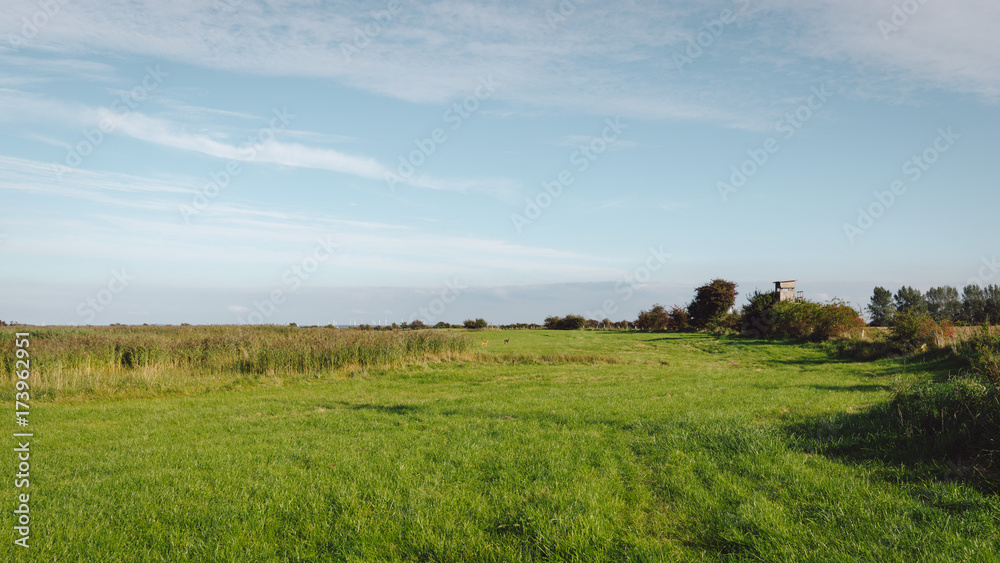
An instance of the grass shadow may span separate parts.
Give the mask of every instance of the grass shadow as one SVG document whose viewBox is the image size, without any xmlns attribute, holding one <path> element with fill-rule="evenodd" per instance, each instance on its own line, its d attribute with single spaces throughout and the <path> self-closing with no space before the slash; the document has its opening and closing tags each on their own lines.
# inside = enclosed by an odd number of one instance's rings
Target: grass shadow
<svg viewBox="0 0 1000 563">
<path fill-rule="evenodd" d="M 964 483 L 985 494 L 1000 494 L 1000 468 L 991 465 L 986 456 L 977 456 L 971 446 L 972 438 L 952 431 L 945 433 L 931 429 L 915 430 L 910 422 L 903 423 L 904 418 L 909 418 L 895 401 L 886 401 L 859 412 L 818 416 L 787 423 L 783 427 L 794 448 L 805 453 L 820 455 L 854 465 L 863 465 L 870 468 L 882 465 L 886 479 L 919 484 L 931 479 L 939 481 Z M 828 387 L 833 391 L 853 390 L 866 391 L 888 389 L 884 386 Z M 811 386 L 823 389 L 828 386 Z"/>
<path fill-rule="evenodd" d="M 848 392 L 870 392 L 887 391 L 891 389 L 891 387 L 886 385 L 872 384 L 864 385 L 855 385 L 843 386 L 833 385 L 811 384 L 811 385 L 802 386 L 823 391 Z"/>
<path fill-rule="evenodd" d="M 391 405 L 378 405 L 366 403 L 349 403 L 345 401 L 336 401 L 340 404 L 351 410 L 368 410 L 390 414 L 408 414 L 421 408 L 414 405 L 399 404 Z"/>
</svg>

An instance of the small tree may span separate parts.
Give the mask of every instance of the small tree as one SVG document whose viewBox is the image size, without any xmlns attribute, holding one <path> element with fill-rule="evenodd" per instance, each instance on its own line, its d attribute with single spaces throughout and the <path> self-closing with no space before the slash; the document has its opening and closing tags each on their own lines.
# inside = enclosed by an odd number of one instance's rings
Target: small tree
<svg viewBox="0 0 1000 563">
<path fill-rule="evenodd" d="M 895 314 L 896 310 L 892 297 L 892 293 L 888 290 L 880 286 L 875 288 L 870 303 L 866 308 L 871 318 L 870 326 L 885 327 L 890 325 Z"/>
<path fill-rule="evenodd" d="M 921 291 L 909 286 L 903 286 L 897 292 L 894 297 L 896 309 L 899 314 L 914 315 L 922 315 L 927 314 L 927 302 Z"/>
<path fill-rule="evenodd" d="M 669 325 L 670 321 L 669 316 L 666 310 L 662 305 L 657 304 L 647 311 L 641 311 L 635 323 L 636 329 L 647 331 L 658 331 L 665 330 Z"/>
<path fill-rule="evenodd" d="M 485 328 L 489 325 L 483 318 L 479 318 L 474 320 L 468 319 L 463 322 L 463 326 L 468 329 L 480 329 Z"/>
<path fill-rule="evenodd" d="M 688 307 L 691 325 L 700 329 L 704 328 L 715 318 L 725 315 L 733 306 L 738 292 L 736 291 L 737 283 L 721 279 L 714 279 L 709 283 L 697 288 L 695 298 Z"/>
</svg>

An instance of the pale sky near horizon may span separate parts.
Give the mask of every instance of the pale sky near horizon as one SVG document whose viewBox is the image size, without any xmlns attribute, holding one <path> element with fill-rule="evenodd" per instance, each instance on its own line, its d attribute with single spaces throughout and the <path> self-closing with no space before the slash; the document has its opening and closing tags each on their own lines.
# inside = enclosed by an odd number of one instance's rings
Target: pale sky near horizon
<svg viewBox="0 0 1000 563">
<path fill-rule="evenodd" d="M 7 0 L 0 19 L 0 319 L 39 324 L 241 323 L 314 324 L 484 318 L 494 323 L 539 322 L 549 315 L 582 314 L 621 321 L 654 304 L 685 304 L 697 286 L 719 276 L 737 282 L 742 297 L 779 279 L 796 279 L 808 298 L 866 304 L 873 288 L 1000 283 L 997 152 L 1000 147 L 1000 4 L 991 1 L 895 0 L 712 0 L 644 3 L 571 0 L 535 2 L 377 2 Z"/>
</svg>

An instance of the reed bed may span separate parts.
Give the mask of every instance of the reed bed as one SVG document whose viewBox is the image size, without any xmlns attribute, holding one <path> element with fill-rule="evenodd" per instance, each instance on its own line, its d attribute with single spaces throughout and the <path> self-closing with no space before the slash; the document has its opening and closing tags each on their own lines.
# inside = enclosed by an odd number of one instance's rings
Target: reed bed
<svg viewBox="0 0 1000 563">
<path fill-rule="evenodd" d="M 31 389 L 33 398 L 48 398 L 159 394 L 173 392 L 197 392 L 257 383 L 281 383 L 289 379 L 349 374 L 372 369 L 389 369 L 416 363 L 472 358 L 475 350 L 471 338 L 448 331 L 363 331 L 339 329 L 262 326 L 178 326 L 160 327 L 114 326 L 106 327 L 12 327 L 0 329 L 0 378 L 4 383 L 0 396 L 12 393 L 15 364 L 14 332 L 30 332 Z"/>
</svg>

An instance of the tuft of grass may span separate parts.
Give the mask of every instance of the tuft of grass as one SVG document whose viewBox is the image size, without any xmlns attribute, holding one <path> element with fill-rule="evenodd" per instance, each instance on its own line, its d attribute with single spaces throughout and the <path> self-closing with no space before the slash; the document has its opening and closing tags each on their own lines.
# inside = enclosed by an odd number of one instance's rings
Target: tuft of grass
<svg viewBox="0 0 1000 563">
<path fill-rule="evenodd" d="M 972 371 L 976 374 L 994 385 L 1000 385 L 1000 332 L 992 332 L 989 326 L 982 326 L 967 339 L 959 344 L 958 353 L 967 360 Z"/>
</svg>

